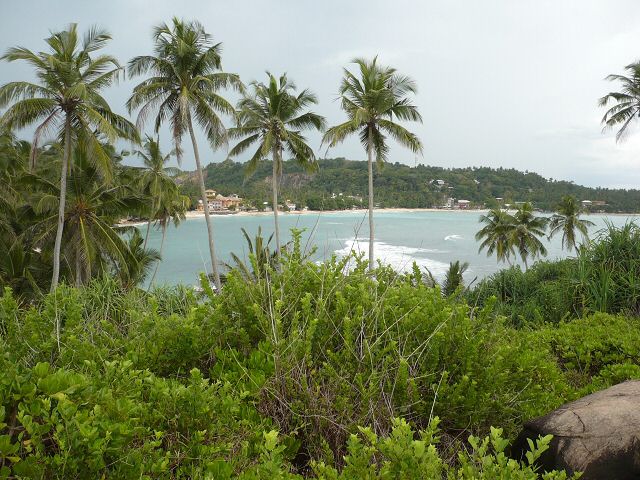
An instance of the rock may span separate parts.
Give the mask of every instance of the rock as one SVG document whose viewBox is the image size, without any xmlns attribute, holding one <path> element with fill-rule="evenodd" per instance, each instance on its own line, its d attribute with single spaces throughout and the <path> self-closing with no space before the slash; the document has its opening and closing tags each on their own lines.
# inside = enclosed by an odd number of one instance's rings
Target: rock
<svg viewBox="0 0 640 480">
<path fill-rule="evenodd" d="M 628 381 L 587 396 L 558 408 L 546 415 L 527 422 L 512 447 L 511 454 L 512 458 L 520 459 L 528 449 L 527 439 L 534 439 L 549 434 L 554 436 L 548 451 L 544 453 L 538 464 L 545 470 L 563 469 L 570 473 L 578 471 L 584 472 L 582 480 L 602 479 L 613 480 L 640 479 L 640 381 Z"/>
</svg>

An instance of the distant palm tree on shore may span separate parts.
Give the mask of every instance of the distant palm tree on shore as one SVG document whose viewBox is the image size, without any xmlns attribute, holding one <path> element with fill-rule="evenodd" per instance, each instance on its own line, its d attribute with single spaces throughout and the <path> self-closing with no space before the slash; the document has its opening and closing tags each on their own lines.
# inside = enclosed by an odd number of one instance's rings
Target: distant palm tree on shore
<svg viewBox="0 0 640 480">
<path fill-rule="evenodd" d="M 173 178 L 181 171 L 178 168 L 166 166 L 174 152 L 163 154 L 160 148 L 159 139 L 154 139 L 147 135 L 143 145 L 143 149 L 133 152 L 143 160 L 144 170 L 139 178 L 139 182 L 145 197 L 149 199 L 149 206 L 145 208 L 149 220 L 147 224 L 143 247 L 146 248 L 148 240 L 151 224 L 156 215 L 158 208 L 164 197 L 175 197 L 178 193 L 178 187 Z"/>
<path fill-rule="evenodd" d="M 549 224 L 550 229 L 549 238 L 553 238 L 557 234 L 562 233 L 562 247 L 568 250 L 578 250 L 576 239 L 578 233 L 581 234 L 583 241 L 588 240 L 588 227 L 595 225 L 592 221 L 580 219 L 581 207 L 575 197 L 569 196 L 565 196 L 557 207 L 557 211 L 551 218 Z"/>
<path fill-rule="evenodd" d="M 476 240 L 481 242 L 478 252 L 487 249 L 487 257 L 495 254 L 498 262 L 503 261 L 511 264 L 510 257 L 514 252 L 511 235 L 513 228 L 514 219 L 509 213 L 499 208 L 495 208 L 480 217 L 480 223 L 484 225 L 475 235 Z"/>
<path fill-rule="evenodd" d="M 511 264 L 510 259 L 511 255 L 518 254 L 522 260 L 526 270 L 528 266 L 528 259 L 547 255 L 547 250 L 541 240 L 545 235 L 548 218 L 534 215 L 532 204 L 528 202 L 519 206 L 513 215 L 499 208 L 492 209 L 487 214 L 480 216 L 480 223 L 484 224 L 483 228 L 476 233 L 476 240 L 481 241 L 479 251 L 486 249 L 488 257 L 495 253 L 498 261 L 505 261 Z"/>
</svg>

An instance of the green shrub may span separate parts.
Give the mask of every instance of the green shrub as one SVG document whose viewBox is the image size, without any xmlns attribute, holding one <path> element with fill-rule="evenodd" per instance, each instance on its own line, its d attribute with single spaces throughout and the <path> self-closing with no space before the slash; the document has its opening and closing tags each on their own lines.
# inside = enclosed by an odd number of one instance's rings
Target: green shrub
<svg viewBox="0 0 640 480">
<path fill-rule="evenodd" d="M 555 327 L 548 327 L 533 333 L 532 345 L 538 344 L 538 348 L 548 348 L 556 358 L 557 363 L 576 387 L 590 390 L 604 388 L 628 379 L 639 378 L 640 360 L 640 319 L 598 313 L 582 319 L 578 319 L 563 323 Z M 594 383 L 593 387 L 589 387 L 590 382 Z"/>
<path fill-rule="evenodd" d="M 565 318 L 574 316 L 580 313 L 579 305 L 576 301 L 575 286 L 571 279 L 571 273 L 575 267 L 574 259 L 552 262 L 538 262 L 524 272 L 517 266 L 503 270 L 482 281 L 473 289 L 467 293 L 467 299 L 470 304 L 484 305 L 492 298 L 496 298 L 495 313 L 506 317 L 513 326 L 533 325 L 539 325 L 546 322 L 557 323 Z"/>
<path fill-rule="evenodd" d="M 133 369 L 130 362 L 109 362 L 88 366 L 92 374 L 82 374 L 63 369 L 53 369 L 46 363 L 39 363 L 31 369 L 20 372 L 5 358 L 0 360 L 0 389 L 4 422 L 0 424 L 4 434 L 0 436 L 0 477 L 14 475 L 25 478 L 100 478 L 104 475 L 114 478 L 197 478 L 224 461 L 235 471 L 240 471 L 257 459 L 261 440 L 260 431 L 269 426 L 229 383 L 211 382 L 203 378 L 199 371 L 193 369 L 184 383 L 157 377 L 147 371 Z"/>
<path fill-rule="evenodd" d="M 440 415 L 446 432 L 484 431 L 498 422 L 513 434 L 523 420 L 558 406 L 565 397 L 566 381 L 546 350 L 531 350 L 526 342 L 492 315 L 491 307 L 473 312 L 463 303 L 442 297 L 437 289 L 430 288 L 385 268 L 378 269 L 372 278 L 363 262 L 346 271 L 344 260 L 334 260 L 321 265 L 296 262 L 293 257 L 280 272 L 272 272 L 267 280 L 248 284 L 232 272 L 221 296 L 221 306 L 239 334 L 227 340 L 234 349 L 251 349 L 267 344 L 273 370 L 260 391 L 259 408 L 262 413 L 275 420 L 281 431 L 295 431 L 303 446 L 302 458 L 323 458 L 329 463 L 340 463 L 347 440 L 359 425 L 372 425 L 377 434 L 389 433 L 393 416 L 404 416 L 420 427 L 425 427 L 433 414 Z"/>
</svg>

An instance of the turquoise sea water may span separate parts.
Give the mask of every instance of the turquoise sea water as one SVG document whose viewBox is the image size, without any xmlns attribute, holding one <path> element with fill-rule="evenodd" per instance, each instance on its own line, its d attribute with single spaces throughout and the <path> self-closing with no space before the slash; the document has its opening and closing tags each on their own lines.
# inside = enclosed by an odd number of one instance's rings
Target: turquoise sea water
<svg viewBox="0 0 640 480">
<path fill-rule="evenodd" d="M 473 236 L 480 227 L 478 223 L 480 213 L 476 211 L 400 212 L 376 211 L 375 215 L 376 229 L 376 258 L 401 270 L 411 268 L 413 260 L 423 267 L 428 267 L 436 277 L 441 277 L 451 261 L 459 260 L 469 262 L 468 280 L 483 278 L 505 266 L 483 253 L 478 253 L 478 244 Z M 368 253 L 368 221 L 365 213 L 348 211 L 336 213 L 300 214 L 280 214 L 281 230 L 286 239 L 290 239 L 289 229 L 294 228 L 306 229 L 303 238 L 305 245 L 318 247 L 313 260 L 320 261 L 329 257 L 334 253 L 344 255 L 352 251 Z M 204 218 L 192 218 L 175 227 L 168 228 L 162 263 L 157 274 L 157 282 L 167 284 L 197 284 L 198 272 L 210 269 L 206 229 Z M 265 237 L 273 233 L 273 216 L 260 216 L 229 215 L 213 217 L 217 252 L 221 261 L 229 261 L 231 251 L 242 257 L 246 254 L 246 245 L 240 230 L 243 226 L 252 237 L 261 225 Z M 604 227 L 607 220 L 619 226 L 635 217 L 590 215 L 585 217 L 597 224 L 590 230 L 593 234 Z M 560 248 L 560 236 L 547 243 L 550 259 L 559 258 L 569 254 Z M 159 248 L 162 232 L 152 229 L 149 242 L 152 247 Z M 140 226 L 143 233 L 147 226 Z"/>
</svg>

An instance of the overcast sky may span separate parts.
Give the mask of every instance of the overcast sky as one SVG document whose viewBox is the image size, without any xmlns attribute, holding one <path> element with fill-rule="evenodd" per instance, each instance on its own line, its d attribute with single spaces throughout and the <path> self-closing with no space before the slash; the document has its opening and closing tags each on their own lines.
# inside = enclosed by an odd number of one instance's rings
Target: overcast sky
<svg viewBox="0 0 640 480">
<path fill-rule="evenodd" d="M 327 117 L 329 125 L 345 119 L 335 99 L 343 68 L 353 57 L 378 55 L 381 61 L 416 79 L 420 91 L 415 99 L 425 123 L 408 125 L 423 141 L 426 149 L 421 159 L 393 144 L 390 160 L 450 167 L 480 166 L 509 167 L 537 172 L 547 177 L 571 180 L 585 185 L 640 188 L 640 130 L 618 146 L 612 132 L 601 133 L 602 110 L 597 105 L 598 98 L 616 87 L 603 79 L 608 73 L 621 73 L 624 66 L 640 58 L 640 0 L 387 0 L 279 0 L 216 1 L 212 0 L 110 0 L 106 1 L 68 0 L 3 0 L 0 18 L 0 50 L 19 44 L 34 50 L 44 49 L 43 37 L 73 21 L 83 30 L 95 23 L 108 29 L 114 38 L 106 50 L 125 64 L 132 56 L 151 53 L 151 27 L 174 16 L 199 20 L 216 41 L 224 42 L 223 65 L 225 71 L 239 73 L 245 82 L 264 78 L 264 71 L 287 72 L 299 87 L 312 89 L 321 100 L 316 110 Z M 125 114 L 124 104 L 134 83 L 127 80 L 105 92 L 114 110 Z M 30 67 L 16 63 L 0 65 L 0 82 L 31 78 Z M 343 156 L 353 160 L 366 158 L 356 139 L 329 151 L 328 156 Z M 212 152 L 201 138 L 204 163 L 225 160 L 225 152 Z M 194 168 L 190 145 L 186 143 L 183 168 Z M 319 151 L 320 135 L 309 135 L 310 143 Z M 164 131 L 164 143 L 169 147 L 168 133 Z"/>
</svg>

